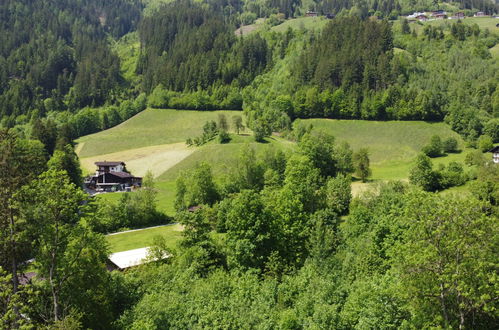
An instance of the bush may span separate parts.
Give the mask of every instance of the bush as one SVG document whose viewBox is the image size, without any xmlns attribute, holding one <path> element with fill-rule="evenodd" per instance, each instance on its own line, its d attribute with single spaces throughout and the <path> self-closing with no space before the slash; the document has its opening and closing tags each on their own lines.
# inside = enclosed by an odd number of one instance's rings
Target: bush
<svg viewBox="0 0 499 330">
<path fill-rule="evenodd" d="M 463 185 L 467 181 L 467 177 L 464 172 L 463 167 L 460 163 L 455 162 L 451 162 L 444 170 L 440 172 L 441 180 L 440 184 L 442 188 L 446 188 Z"/>
<path fill-rule="evenodd" d="M 471 151 L 466 154 L 465 159 L 465 164 L 466 164 L 470 166 L 476 165 L 474 166 L 479 166 L 483 165 L 486 161 L 486 160 L 482 152 L 478 150 L 474 150 L 476 151 Z"/>
<path fill-rule="evenodd" d="M 458 151 L 458 144 L 457 140 L 453 137 L 449 137 L 442 142 L 443 150 L 444 152 L 449 153 L 453 153 Z"/>
<path fill-rule="evenodd" d="M 270 126 L 265 122 L 260 120 L 255 122 L 252 128 L 254 132 L 254 135 L 255 141 L 260 142 L 264 142 L 264 138 L 270 136 L 272 132 Z"/>
<path fill-rule="evenodd" d="M 257 16 L 255 13 L 251 12 L 245 12 L 241 14 L 240 18 L 243 25 L 249 25 L 254 23 L 257 18 Z"/>
<path fill-rule="evenodd" d="M 422 152 L 429 157 L 433 158 L 434 157 L 438 157 L 442 155 L 443 145 L 442 147 L 442 142 L 440 137 L 436 135 L 433 135 L 429 144 L 423 147 Z"/>
<path fill-rule="evenodd" d="M 218 135 L 218 139 L 220 144 L 228 143 L 230 140 L 231 139 L 229 135 L 226 130 L 221 130 Z"/>
<path fill-rule="evenodd" d="M 153 108 L 166 108 L 168 107 L 169 101 L 168 92 L 163 88 L 162 84 L 158 84 L 148 98 L 148 106 L 149 106 Z"/>
<path fill-rule="evenodd" d="M 478 144 L 478 149 L 482 151 L 482 152 L 486 152 L 494 147 L 493 142 L 493 138 L 487 135 L 483 135 L 481 136 L 480 136 L 477 142 Z"/>
</svg>

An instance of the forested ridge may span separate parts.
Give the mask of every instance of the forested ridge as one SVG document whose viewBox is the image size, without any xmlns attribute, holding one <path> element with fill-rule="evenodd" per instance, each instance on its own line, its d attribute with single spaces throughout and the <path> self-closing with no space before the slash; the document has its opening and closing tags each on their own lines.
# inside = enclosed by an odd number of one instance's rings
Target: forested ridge
<svg viewBox="0 0 499 330">
<path fill-rule="evenodd" d="M 499 166 L 483 155 L 499 141 L 499 88 L 498 31 L 455 19 L 440 24 L 409 22 L 398 15 L 427 10 L 497 13 L 497 5 L 487 0 L 441 2 L 394 0 L 355 1 L 143 0 L 5 0 L 0 3 L 0 329 L 178 329 L 204 328 L 327 329 L 375 328 L 386 329 L 494 329 L 498 323 Z M 188 137 L 186 149 L 252 140 L 241 147 L 237 157 L 224 165 L 226 172 L 216 174 L 209 162 L 199 162 L 180 172 L 170 188 L 175 211 L 168 215 L 159 210 L 157 181 L 149 171 L 137 191 L 119 194 L 113 203 L 88 194 L 82 189 L 83 173 L 74 147 L 76 138 L 118 125 L 147 108 L 192 110 L 241 110 L 228 120 L 223 113 L 203 124 L 201 136 Z M 462 137 L 434 135 L 420 151 L 403 181 L 377 182 L 368 191 L 353 193 L 352 183 L 363 184 L 372 176 L 369 150 L 365 146 L 355 150 L 329 133 L 299 120 L 308 118 L 443 121 Z M 110 248 L 105 235 L 111 232 L 174 223 L 181 227 L 180 241 L 173 245 L 160 235 L 154 238 L 147 263 L 124 271 L 108 271 Z M 311 28 L 292 24 L 311 10 L 321 15 Z M 465 147 L 464 162 L 433 163 L 432 159 L 457 154 Z M 237 27 L 254 24 L 252 33 L 235 33 Z M 465 185 L 466 193 L 443 191 Z M 287 146 L 281 150 L 271 142 L 278 139 Z M 269 145 L 261 154 L 253 146 Z M 289 22 L 288 29 L 274 29 Z"/>
</svg>

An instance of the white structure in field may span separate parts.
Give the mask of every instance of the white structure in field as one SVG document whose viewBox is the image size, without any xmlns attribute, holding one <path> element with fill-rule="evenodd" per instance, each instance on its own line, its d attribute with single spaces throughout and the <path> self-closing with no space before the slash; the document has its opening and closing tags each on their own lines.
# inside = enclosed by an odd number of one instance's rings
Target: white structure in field
<svg viewBox="0 0 499 330">
<path fill-rule="evenodd" d="M 150 261 L 154 261 L 150 257 L 149 247 L 145 247 L 143 248 L 136 249 L 120 252 L 114 253 L 109 256 L 109 259 L 112 264 L 110 268 L 115 269 L 123 270 L 132 267 L 137 266 Z M 164 255 L 162 259 L 169 257 L 169 255 Z"/>
</svg>

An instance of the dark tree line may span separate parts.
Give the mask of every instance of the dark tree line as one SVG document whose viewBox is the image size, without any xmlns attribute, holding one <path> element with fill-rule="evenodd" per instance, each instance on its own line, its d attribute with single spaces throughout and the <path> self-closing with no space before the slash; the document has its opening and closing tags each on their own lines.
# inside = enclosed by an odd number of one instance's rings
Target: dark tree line
<svg viewBox="0 0 499 330">
<path fill-rule="evenodd" d="M 33 108 L 45 112 L 69 107 L 72 111 L 88 105 L 99 105 L 112 98 L 112 91 L 120 84 L 119 69 L 119 59 L 110 49 L 106 40 L 108 35 L 117 38 L 135 29 L 141 16 L 142 4 L 138 1 L 125 1 L 121 0 L 103 1 L 78 0 L 46 1 L 10 1 L 3 1 L 0 6 L 0 116 L 16 116 L 29 113 Z"/>
</svg>

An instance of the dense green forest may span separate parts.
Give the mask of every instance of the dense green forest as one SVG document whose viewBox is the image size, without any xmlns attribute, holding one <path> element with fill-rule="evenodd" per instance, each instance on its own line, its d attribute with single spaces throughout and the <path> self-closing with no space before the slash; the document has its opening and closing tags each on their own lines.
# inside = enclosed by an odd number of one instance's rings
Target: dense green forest
<svg viewBox="0 0 499 330">
<path fill-rule="evenodd" d="M 407 21 L 399 16 L 422 10 L 461 11 L 470 16 L 479 9 L 487 14 L 498 13 L 497 4 L 487 0 L 452 2 L 393 0 L 356 1 L 258 0 L 50 0 L 44 1 L 8 0 L 0 2 L 0 329 L 32 328 L 75 329 L 254 328 L 278 329 L 423 328 L 493 329 L 499 323 L 497 256 L 499 237 L 499 167 L 482 156 L 499 141 L 499 58 L 492 51 L 499 43 L 499 32 L 455 19 L 436 24 Z M 122 194 L 116 203 L 104 203 L 82 191 L 82 171 L 74 146 L 75 138 L 114 127 L 149 107 L 191 110 L 240 110 L 242 115 L 231 118 L 238 134 L 247 125 L 257 143 L 274 133 L 297 148 L 284 151 L 270 147 L 260 158 L 248 143 L 223 177 L 215 179 L 211 166 L 204 162 L 180 173 L 175 186 L 175 215 L 171 217 L 159 211 L 154 177 L 148 172 L 139 191 Z M 433 167 L 432 158 L 459 151 L 457 139 L 434 136 L 414 161 L 407 182 L 381 182 L 372 190 L 352 196 L 352 180 L 368 181 L 371 174 L 368 149 L 355 150 L 328 133 L 292 122 L 302 118 L 444 121 L 465 139 L 466 148 L 478 148 L 466 154 L 467 171 L 460 162 Z M 104 235 L 111 231 L 178 222 L 183 227 L 180 243 L 174 249 L 161 237 L 155 238 L 149 263 L 123 272 L 106 270 L 110 250 Z M 190 145 L 230 142 L 227 118 L 206 122 L 202 136 L 189 138 Z M 299 26 L 280 31 L 273 28 L 310 12 L 330 16 L 321 27 L 309 29 Z M 437 193 L 466 183 L 467 194 Z M 237 28 L 256 23 L 253 33 L 235 33 Z M 27 282 L 25 275 L 35 273 L 37 277 Z"/>
</svg>

